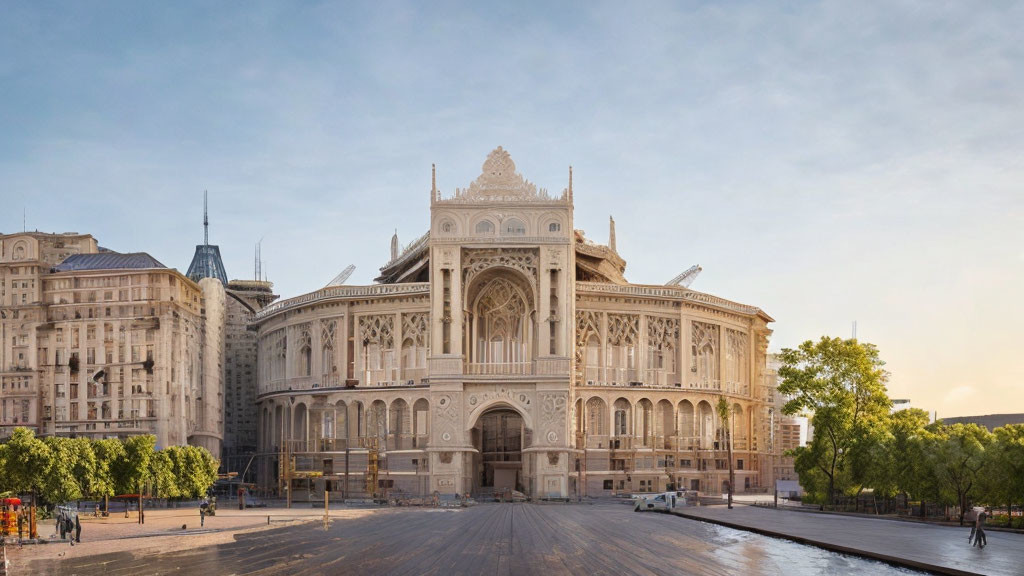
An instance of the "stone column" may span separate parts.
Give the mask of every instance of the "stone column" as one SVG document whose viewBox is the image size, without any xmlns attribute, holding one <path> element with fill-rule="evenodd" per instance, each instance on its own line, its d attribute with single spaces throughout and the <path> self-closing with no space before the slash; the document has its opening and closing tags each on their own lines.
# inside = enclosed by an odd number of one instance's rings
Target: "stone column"
<svg viewBox="0 0 1024 576">
<path fill-rule="evenodd" d="M 608 370 L 608 316 L 607 312 L 602 311 L 600 323 L 601 355 L 599 362 L 601 378 L 601 383 L 609 383 Z"/>
<path fill-rule="evenodd" d="M 537 345 L 538 357 L 550 356 L 550 348 L 551 324 L 549 320 L 551 313 L 551 295 L 550 268 L 547 266 L 541 266 L 539 270 L 539 294 L 536 302 L 538 313 L 538 320 Z M 542 248 L 541 260 L 543 261 L 548 254 Z"/>
</svg>

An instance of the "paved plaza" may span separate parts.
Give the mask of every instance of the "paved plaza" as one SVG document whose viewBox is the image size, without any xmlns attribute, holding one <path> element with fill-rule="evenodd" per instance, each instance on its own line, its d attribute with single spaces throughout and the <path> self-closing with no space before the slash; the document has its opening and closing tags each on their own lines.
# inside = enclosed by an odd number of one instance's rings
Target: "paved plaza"
<svg viewBox="0 0 1024 576">
<path fill-rule="evenodd" d="M 733 527 L 757 531 L 762 534 L 788 538 L 838 551 L 853 552 L 914 566 L 937 573 L 953 574 L 1024 575 L 1024 535 L 990 530 L 986 531 L 989 544 L 984 550 L 968 545 L 969 527 L 954 527 L 905 521 L 742 506 L 730 510 L 723 506 L 680 508 L 676 513 L 690 519 L 701 519 Z"/>
<path fill-rule="evenodd" d="M 689 574 L 722 576 L 738 574 L 785 574 L 792 576 L 831 574 L 914 575 L 912 570 L 713 524 L 662 514 L 633 512 L 630 507 L 616 502 L 590 505 L 483 504 L 465 509 L 382 509 L 341 516 L 326 532 L 318 522 L 237 534 L 228 541 L 194 545 L 174 550 L 168 536 L 168 551 L 124 549 L 118 552 L 69 557 L 53 555 L 39 556 L 12 574 L 119 574 L 135 576 L 154 574 L 376 574 L 585 574 L 589 576 L 631 574 Z M 986 553 L 1012 544 L 998 535 Z M 965 533 L 959 550 L 969 556 Z M 893 522 L 895 533 L 903 529 L 903 524 Z M 45 545 L 63 550 L 67 546 Z"/>
</svg>

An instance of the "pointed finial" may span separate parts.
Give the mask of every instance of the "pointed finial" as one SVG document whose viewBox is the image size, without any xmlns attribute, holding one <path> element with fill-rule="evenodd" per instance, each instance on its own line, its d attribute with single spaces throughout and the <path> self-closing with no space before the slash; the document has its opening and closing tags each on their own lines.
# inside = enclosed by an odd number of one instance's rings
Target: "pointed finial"
<svg viewBox="0 0 1024 576">
<path fill-rule="evenodd" d="M 209 224 L 208 217 L 208 194 L 206 190 L 204 190 L 204 246 L 208 245 L 208 228 Z"/>
<path fill-rule="evenodd" d="M 571 205 L 573 198 L 573 169 L 571 165 L 569 167 L 569 172 L 568 195 L 568 200 Z"/>
<path fill-rule="evenodd" d="M 393 236 L 391 240 L 391 260 L 394 261 L 398 256 L 398 244 L 397 227 Z"/>
<path fill-rule="evenodd" d="M 610 214 L 609 219 L 609 247 L 612 251 L 617 252 L 616 245 L 616 240 L 615 223 L 614 219 Z"/>
</svg>

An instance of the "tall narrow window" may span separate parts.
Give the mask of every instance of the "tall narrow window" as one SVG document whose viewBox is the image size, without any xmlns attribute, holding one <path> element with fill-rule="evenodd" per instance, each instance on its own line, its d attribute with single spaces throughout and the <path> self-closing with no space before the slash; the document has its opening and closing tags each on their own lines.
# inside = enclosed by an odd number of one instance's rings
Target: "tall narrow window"
<svg viewBox="0 0 1024 576">
<path fill-rule="evenodd" d="M 451 271 L 446 269 L 442 272 L 443 278 L 443 297 L 442 326 L 442 350 L 444 354 L 451 354 L 451 294 Z M 484 222 L 480 222 L 477 226 L 478 231 Z M 489 225 L 491 223 L 485 222 Z"/>
</svg>

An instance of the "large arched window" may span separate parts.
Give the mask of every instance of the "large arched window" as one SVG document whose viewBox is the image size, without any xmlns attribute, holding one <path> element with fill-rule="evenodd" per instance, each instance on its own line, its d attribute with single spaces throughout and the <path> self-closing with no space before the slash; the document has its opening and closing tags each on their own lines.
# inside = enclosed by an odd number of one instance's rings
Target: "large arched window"
<svg viewBox="0 0 1024 576">
<path fill-rule="evenodd" d="M 529 307 L 525 296 L 519 288 L 509 280 L 500 277 L 490 280 L 483 288 L 475 306 L 477 357 L 479 362 L 488 363 L 508 363 L 523 362 L 527 361 L 528 319 Z"/>
<path fill-rule="evenodd" d="M 477 234 L 494 234 L 494 227 L 493 223 L 488 220 L 482 220 L 476 224 L 475 230 Z"/>
<path fill-rule="evenodd" d="M 503 234 L 510 236 L 522 236 L 526 234 L 526 228 L 524 223 L 520 220 L 516 218 L 510 218 L 505 220 L 503 226 Z"/>
</svg>

